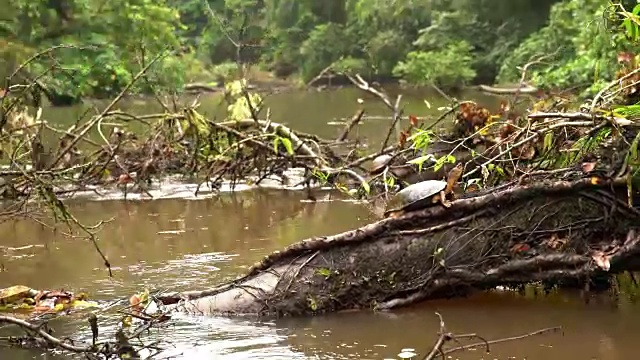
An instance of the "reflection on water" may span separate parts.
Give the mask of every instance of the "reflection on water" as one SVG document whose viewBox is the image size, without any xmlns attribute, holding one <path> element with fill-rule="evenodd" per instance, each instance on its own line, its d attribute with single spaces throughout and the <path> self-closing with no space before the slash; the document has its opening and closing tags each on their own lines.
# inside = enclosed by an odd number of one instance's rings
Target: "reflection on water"
<svg viewBox="0 0 640 360">
<path fill-rule="evenodd" d="M 354 88 L 345 88 L 337 90 L 320 92 L 312 91 L 289 91 L 265 96 L 265 108 L 271 109 L 271 119 L 299 131 L 313 134 L 330 139 L 335 138 L 342 132 L 344 125 L 329 126 L 328 123 L 351 118 L 360 106 L 357 100 L 362 97 L 365 101 L 364 106 L 366 114 L 361 125 L 356 127 L 352 134 L 376 147 L 384 140 L 392 115 L 382 102 L 372 96 Z M 402 104 L 406 113 L 435 119 L 443 112 L 437 108 L 450 105 L 447 100 L 433 92 L 415 89 L 409 90 L 389 89 L 390 97 L 401 91 L 404 95 Z M 77 118 L 95 115 L 89 106 L 94 105 L 100 110 L 109 102 L 93 101 L 92 104 L 67 108 L 46 108 L 42 118 L 61 129 L 66 129 L 75 123 Z M 199 111 L 209 118 L 219 121 L 225 118 L 226 105 L 219 94 L 206 94 L 199 97 L 200 106 Z M 145 115 L 164 112 L 163 108 L 154 100 L 144 101 L 129 99 L 118 104 L 119 109 L 134 114 Z M 484 105 L 497 109 L 499 98 L 475 92 L 465 92 L 459 98 L 476 99 Z M 126 126 L 133 130 L 146 130 L 146 126 L 138 122 L 127 122 Z M 94 131 L 91 135 L 97 141 L 101 142 L 98 132 Z M 190 97 L 181 101 L 188 105 L 193 101 Z M 424 104 L 426 98 L 430 103 L 430 109 Z M 379 117 L 390 117 L 383 120 Z M 87 145 L 80 142 L 80 146 Z M 106 126 L 104 131 L 109 132 Z"/>
<path fill-rule="evenodd" d="M 5 271 L 0 273 L 0 287 L 22 284 L 38 288 L 63 288 L 75 291 L 86 291 L 95 299 L 105 301 L 127 297 L 143 288 L 180 290 L 201 288 L 233 278 L 263 256 L 301 239 L 344 231 L 372 221 L 375 217 L 365 205 L 349 202 L 304 202 L 305 192 L 260 191 L 223 195 L 201 200 L 108 201 L 98 202 L 78 201 L 71 203 L 71 210 L 86 224 L 114 217 L 100 234 L 99 243 L 114 266 L 114 279 L 109 279 L 100 259 L 90 242 L 65 237 L 33 222 L 17 221 L 0 224 L 0 262 Z M 583 359 L 619 360 L 637 358 L 636 335 L 640 330 L 640 306 L 625 303 L 615 308 L 604 301 L 585 304 L 576 295 L 556 295 L 541 299 L 522 298 L 509 294 L 489 294 L 472 298 L 427 303 L 417 307 L 386 313 L 357 312 L 302 319 L 284 319 L 273 322 L 256 323 L 249 320 L 176 316 L 169 326 L 151 336 L 161 341 L 166 351 L 161 358 L 188 359 L 380 359 L 394 357 L 402 348 L 412 347 L 423 357 L 437 337 L 438 325 L 435 310 L 443 315 L 449 330 L 456 333 L 477 333 L 489 339 L 517 335 L 552 326 L 563 326 L 563 332 L 493 346 L 489 356 L 481 349 L 453 355 L 450 359 L 545 359 L 550 360 Z M 336 135 L 337 129 L 325 125 L 327 121 L 351 115 L 359 92 L 346 91 L 329 93 L 298 93 L 274 96 L 271 100 L 274 116 L 302 130 L 328 136 Z M 91 338 L 83 316 L 71 316 L 51 322 L 59 337 L 69 336 L 86 341 Z M 0 349 L 0 359 L 62 359 L 67 357 L 47 355 L 43 357 L 38 352 Z M 372 120 L 361 126 L 360 133 L 377 140 L 384 134 L 385 120 Z M 60 124 L 70 124 L 77 109 L 56 109 L 46 113 L 58 119 Z M 425 112 L 420 93 L 408 104 L 408 111 L 421 115 Z M 101 318 L 101 333 L 109 337 L 116 325 Z M 382 107 L 371 105 L 370 114 L 384 114 Z M 214 112 L 213 101 L 202 103 L 206 111 Z M 433 108 L 444 105 L 430 98 Z M 133 104 L 144 112 L 146 104 Z M 371 100 L 365 97 L 367 107 Z"/>
<path fill-rule="evenodd" d="M 261 257 L 300 239 L 347 230 L 371 221 L 373 216 L 367 208 L 352 202 L 306 202 L 306 192 L 280 192 L 264 190 L 250 193 L 228 194 L 206 200 L 180 200 L 76 202 L 70 204 L 71 209 L 84 223 L 95 223 L 101 219 L 114 218 L 100 233 L 100 244 L 113 266 L 114 278 L 110 279 L 91 243 L 82 240 L 72 239 L 31 222 L 21 221 L 6 223 L 0 226 L 0 236 L 3 240 L 0 260 L 7 271 L 0 273 L 0 285 L 25 284 L 37 288 L 65 288 L 74 291 L 87 291 L 93 298 L 106 301 L 127 296 L 143 288 L 179 290 L 197 289 L 216 284 L 236 276 Z M 298 356 L 288 347 L 286 334 L 271 324 L 258 326 L 245 320 L 210 318 L 184 318 L 159 333 L 159 337 L 172 342 L 169 353 L 207 358 L 214 353 L 229 359 L 250 357 L 276 359 L 290 359 Z M 59 333 L 78 336 L 77 328 L 86 329 L 84 319 L 60 319 L 55 322 Z M 0 349 L 0 354 L 30 358 L 33 354 Z M 101 323 L 102 333 L 107 334 L 114 328 Z"/>
<path fill-rule="evenodd" d="M 562 325 L 562 331 L 491 346 L 491 354 L 487 355 L 482 348 L 463 353 L 452 354 L 452 359 L 548 359 L 552 360 L 573 359 L 635 359 L 636 345 L 633 339 L 640 328 L 635 320 L 640 313 L 639 307 L 615 311 L 603 305 L 585 305 L 577 296 L 559 295 L 541 299 L 526 299 L 508 294 L 487 294 L 467 299 L 459 299 L 427 303 L 414 308 L 379 314 L 361 313 L 338 314 L 310 319 L 281 320 L 278 325 L 290 329 L 296 336 L 290 336 L 290 345 L 295 349 L 327 358 L 340 359 L 358 358 L 363 359 L 380 359 L 392 357 L 401 349 L 407 347 L 415 348 L 420 355 L 425 355 L 437 338 L 438 322 L 435 312 L 440 312 L 444 318 L 449 331 L 460 334 L 477 333 L 488 340 L 526 334 L 535 330 Z"/>
<path fill-rule="evenodd" d="M 125 202 L 120 201 L 71 203 L 71 208 L 83 223 L 92 224 L 104 219 L 114 218 L 112 222 L 106 224 L 100 234 L 99 244 L 113 265 L 115 280 L 105 280 L 106 271 L 90 242 L 67 238 L 61 233 L 53 233 L 46 227 L 25 221 L 9 222 L 0 226 L 3 256 L 0 260 L 8 271 L 0 273 L 0 282 L 27 282 L 34 287 L 66 287 L 93 289 L 96 281 L 112 284 L 101 288 L 98 295 L 112 296 L 117 292 L 142 286 L 157 288 L 169 286 L 181 289 L 217 282 L 233 276 L 266 254 L 283 247 L 297 240 L 312 236 L 347 230 L 370 219 L 373 215 L 365 207 L 347 202 L 303 202 L 307 195 L 303 192 L 261 192 L 229 194 L 206 200 L 164 200 Z M 166 274 L 176 272 L 180 274 L 179 281 Z"/>
</svg>

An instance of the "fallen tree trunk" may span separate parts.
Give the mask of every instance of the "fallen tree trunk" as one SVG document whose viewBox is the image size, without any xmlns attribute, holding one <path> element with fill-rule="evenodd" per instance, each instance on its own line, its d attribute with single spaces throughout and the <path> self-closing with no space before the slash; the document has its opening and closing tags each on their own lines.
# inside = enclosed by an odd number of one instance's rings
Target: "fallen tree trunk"
<svg viewBox="0 0 640 360">
<path fill-rule="evenodd" d="M 449 208 L 432 207 L 410 213 L 396 219 L 387 219 L 336 235 L 307 239 L 266 257 L 241 278 L 211 290 L 168 295 L 161 298 L 165 304 L 182 311 L 209 314 L 248 314 L 266 316 L 304 315 L 362 308 L 387 309 L 419 302 L 426 299 L 463 294 L 471 290 L 489 289 L 499 285 L 521 285 L 535 281 L 584 284 L 593 276 L 607 272 L 614 273 L 639 267 L 635 256 L 640 250 L 640 236 L 635 235 L 640 213 L 634 208 L 628 207 L 616 192 L 626 194 L 625 180 L 601 181 L 595 186 L 591 178 L 572 181 L 539 182 L 459 199 Z"/>
</svg>

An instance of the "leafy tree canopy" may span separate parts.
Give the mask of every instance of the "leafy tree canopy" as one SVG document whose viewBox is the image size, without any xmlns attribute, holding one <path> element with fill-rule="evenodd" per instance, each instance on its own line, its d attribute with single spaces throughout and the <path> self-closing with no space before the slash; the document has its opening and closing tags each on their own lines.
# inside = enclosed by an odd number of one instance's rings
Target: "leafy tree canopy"
<svg viewBox="0 0 640 360">
<path fill-rule="evenodd" d="M 459 87 L 474 83 L 510 82 L 519 81 L 521 66 L 537 58 L 545 58 L 531 67 L 530 76 L 535 85 L 550 88 L 576 88 L 593 90 L 612 77 L 619 52 L 636 52 L 636 42 L 626 40 L 623 32 L 611 32 L 611 26 L 622 26 L 609 1 L 597 0 L 236 0 L 8 0 L 0 17 L 0 72 L 7 74 L 32 55 L 50 46 L 65 44 L 74 47 L 58 49 L 30 64 L 27 70 L 31 77 L 41 76 L 52 92 L 76 98 L 112 96 L 123 88 L 143 66 L 157 56 L 165 54 L 153 67 L 147 80 L 136 84 L 134 91 L 148 92 L 152 89 L 178 90 L 187 82 L 201 79 L 220 80 L 238 73 L 232 63 L 247 63 L 261 70 L 283 77 L 294 75 L 307 82 L 328 66 L 344 71 L 356 71 L 366 76 L 381 79 L 401 78 L 415 85 L 434 83 L 444 87 Z M 55 62 L 62 64 L 63 70 L 49 71 Z M 636 2 L 627 0 L 622 4 L 630 10 Z"/>
</svg>

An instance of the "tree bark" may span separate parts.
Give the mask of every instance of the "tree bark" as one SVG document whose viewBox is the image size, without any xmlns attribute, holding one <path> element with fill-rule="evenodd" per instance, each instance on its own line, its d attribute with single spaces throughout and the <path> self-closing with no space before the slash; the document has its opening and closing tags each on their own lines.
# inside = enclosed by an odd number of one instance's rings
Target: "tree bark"
<svg viewBox="0 0 640 360">
<path fill-rule="evenodd" d="M 311 238 L 291 245 L 282 251 L 271 254 L 252 267 L 247 274 L 234 281 L 208 290 L 165 295 L 162 299 L 166 305 L 186 312 L 210 314 L 276 316 L 298 316 L 362 308 L 387 309 L 411 304 L 433 298 L 462 295 L 475 290 L 489 289 L 498 285 L 517 286 L 535 281 L 583 284 L 594 275 L 619 272 L 639 267 L 635 256 L 640 250 L 640 238 L 635 235 L 640 215 L 637 209 L 627 206 L 618 193 L 626 193 L 625 180 L 603 181 L 595 186 L 590 178 L 573 181 L 542 182 L 530 185 L 515 186 L 501 191 L 466 196 L 453 202 L 450 208 L 430 207 L 393 219 L 386 219 L 349 231 L 331 236 Z"/>
</svg>

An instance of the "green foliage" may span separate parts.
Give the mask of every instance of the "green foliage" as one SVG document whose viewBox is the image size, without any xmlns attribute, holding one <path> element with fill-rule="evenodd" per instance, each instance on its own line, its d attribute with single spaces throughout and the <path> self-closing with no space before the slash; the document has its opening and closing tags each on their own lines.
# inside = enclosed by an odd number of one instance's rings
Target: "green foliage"
<svg viewBox="0 0 640 360">
<path fill-rule="evenodd" d="M 482 82 L 492 82 L 497 73 L 499 66 L 515 47 L 531 33 L 543 25 L 546 20 L 550 4 L 555 1 L 541 0 L 534 1 L 526 0 L 496 1 L 490 0 L 465 0 L 452 2 L 442 2 L 436 6 L 436 10 L 432 14 L 432 21 L 430 25 L 420 31 L 420 35 L 414 43 L 420 50 L 429 51 L 441 49 L 451 44 L 464 41 L 470 44 L 472 49 L 473 63 L 472 67 L 476 72 L 477 76 L 476 80 Z"/>
<path fill-rule="evenodd" d="M 82 48 L 58 50 L 53 55 L 66 70 L 44 75 L 42 79 L 56 93 L 76 97 L 108 97 L 118 93 L 149 60 L 166 51 L 166 55 L 152 69 L 147 79 L 136 84 L 133 92 L 149 92 L 152 88 L 173 92 L 185 83 L 206 77 L 221 82 L 236 78 L 237 62 L 256 64 L 282 78 L 296 73 L 307 82 L 331 64 L 338 71 L 358 73 L 366 77 L 388 78 L 399 77 L 416 85 L 435 83 L 448 89 L 475 83 L 508 82 L 519 81 L 520 67 L 538 55 L 554 55 L 531 68 L 530 75 L 538 86 L 551 88 L 596 87 L 614 77 L 616 56 L 619 51 L 638 52 L 637 39 L 640 34 L 632 24 L 638 12 L 609 12 L 609 17 L 602 15 L 609 3 L 601 0 L 424 0 L 203 0 L 73 0 L 8 0 L 0 17 L 0 72 L 7 74 L 21 62 L 43 48 L 62 43 Z M 46 55 L 27 69 L 32 78 L 48 71 L 55 63 Z M 631 10 L 637 2 L 624 0 L 622 5 Z M 610 31 L 612 27 L 626 28 L 628 33 Z"/>
<path fill-rule="evenodd" d="M 366 60 L 351 57 L 347 57 L 336 61 L 333 65 L 333 69 L 337 72 L 351 74 L 357 73 L 365 76 L 369 74 L 370 69 Z"/>
<path fill-rule="evenodd" d="M 225 90 L 230 99 L 230 105 L 228 105 L 228 119 L 238 121 L 252 118 L 252 111 L 259 112 L 260 108 L 259 108 L 262 103 L 262 98 L 259 94 L 246 92 L 246 79 L 241 79 L 225 84 Z"/>
<path fill-rule="evenodd" d="M 211 73 L 213 77 L 216 81 L 220 83 L 224 83 L 227 81 L 232 80 L 237 78 L 239 73 L 239 68 L 237 63 L 231 62 L 225 62 L 220 64 L 216 65 L 211 69 Z"/>
<path fill-rule="evenodd" d="M 302 65 L 301 72 L 303 79 L 308 80 L 314 77 L 327 66 L 332 64 L 341 58 L 343 54 L 347 53 L 351 43 L 342 25 L 333 23 L 317 25 L 309 34 L 309 37 L 301 45 L 300 53 L 305 60 Z"/>
<path fill-rule="evenodd" d="M 376 74 L 385 75 L 392 74 L 394 68 L 404 57 L 403 55 L 407 53 L 411 48 L 409 43 L 402 33 L 396 30 L 387 30 L 378 33 L 369 40 L 365 46 L 365 50 L 369 66 L 373 69 Z"/>
<path fill-rule="evenodd" d="M 517 67 L 525 64 L 542 55 L 554 55 L 542 63 L 534 66 L 530 74 L 535 84 L 544 88 L 586 88 L 590 93 L 601 87 L 603 83 L 615 77 L 617 53 L 621 51 L 639 51 L 638 47 L 625 39 L 624 35 L 606 26 L 604 12 L 609 5 L 601 0 L 569 0 L 554 5 L 551 12 L 549 24 L 524 41 L 503 63 L 498 79 L 504 82 L 514 81 L 520 77 L 520 71 Z"/>
<path fill-rule="evenodd" d="M 471 53 L 471 47 L 466 41 L 459 41 L 461 42 L 449 44 L 445 49 L 438 51 L 413 51 L 408 54 L 406 60 L 399 63 L 394 70 L 394 74 L 405 78 L 414 84 L 423 85 L 433 83 L 446 89 L 459 88 L 465 85 L 476 76 L 476 72 L 471 67 L 473 60 Z"/>
<path fill-rule="evenodd" d="M 476 74 L 469 79 L 465 70 L 460 71 L 466 81 L 492 81 L 502 61 L 521 40 L 544 24 L 547 19 L 549 6 L 558 0 L 458 0 L 453 2 L 438 0 L 415 1 L 411 0 L 327 0 L 322 2 L 311 0 L 265 0 L 261 1 L 237 0 L 232 1 L 208 0 L 214 16 L 201 16 L 202 8 L 190 3 L 199 0 L 187 0 L 182 3 L 173 0 L 181 11 L 181 20 L 190 19 L 188 34 L 198 37 L 196 41 L 189 39 L 188 43 L 197 43 L 199 58 L 212 65 L 237 60 L 236 49 L 228 38 L 252 45 L 244 48 L 241 56 L 244 62 L 258 62 L 265 68 L 282 77 L 297 73 L 305 80 L 311 79 L 326 67 L 333 65 L 340 71 L 358 72 L 365 76 L 392 77 L 397 64 L 405 61 L 409 52 L 437 52 L 458 47 L 463 41 L 471 46 L 472 68 Z M 450 78 L 451 74 L 443 74 L 442 79 Z M 203 29 L 197 36 L 193 29 Z M 249 25 L 241 32 L 241 24 Z"/>
<path fill-rule="evenodd" d="M 116 0 L 112 1 L 82 0 L 71 2 L 60 0 L 10 0 L 7 6 L 11 17 L 3 19 L 2 26 L 7 42 L 28 50 L 21 53 L 16 52 L 8 65 L 13 66 L 35 52 L 60 43 L 77 47 L 58 51 L 52 54 L 53 58 L 46 56 L 33 63 L 28 69 L 32 77 L 45 74 L 42 79 L 54 93 L 75 97 L 88 96 L 101 97 L 114 95 L 130 82 L 135 74 L 153 57 L 166 51 L 175 51 L 173 55 L 160 60 L 149 75 L 149 81 L 139 83 L 133 91 L 148 91 L 151 86 L 163 86 L 174 89 L 183 83 L 189 66 L 194 64 L 188 55 L 174 55 L 182 43 L 175 31 L 185 28 L 180 22 L 178 11 L 168 6 L 165 0 L 156 1 L 146 0 Z M 47 72 L 56 62 L 63 65 L 64 71 Z"/>
</svg>

